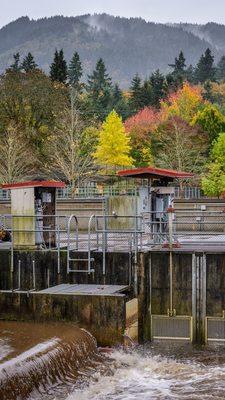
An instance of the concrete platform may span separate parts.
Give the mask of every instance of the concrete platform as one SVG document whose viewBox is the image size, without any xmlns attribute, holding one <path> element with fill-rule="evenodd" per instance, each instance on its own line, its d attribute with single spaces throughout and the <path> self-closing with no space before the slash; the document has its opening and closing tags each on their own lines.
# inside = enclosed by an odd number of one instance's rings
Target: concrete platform
<svg viewBox="0 0 225 400">
<path fill-rule="evenodd" d="M 129 288 L 128 286 L 116 285 L 105 285 L 85 284 L 62 284 L 55 286 L 40 291 L 32 292 L 36 294 L 67 295 L 87 295 L 91 296 L 95 295 L 97 296 L 101 295 L 106 296 L 117 294 L 123 292 Z"/>
</svg>

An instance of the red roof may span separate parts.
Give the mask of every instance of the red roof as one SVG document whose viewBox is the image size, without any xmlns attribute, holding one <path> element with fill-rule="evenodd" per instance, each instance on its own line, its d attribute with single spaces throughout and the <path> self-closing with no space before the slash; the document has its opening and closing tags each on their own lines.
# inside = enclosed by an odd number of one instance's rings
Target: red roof
<svg viewBox="0 0 225 400">
<path fill-rule="evenodd" d="M 39 187 L 58 188 L 65 188 L 65 184 L 64 182 L 54 181 L 24 181 L 26 182 L 21 182 L 9 184 L 3 184 L 2 187 L 4 189 L 10 189 L 34 187 Z"/>
<path fill-rule="evenodd" d="M 162 177 L 175 179 L 178 178 L 190 178 L 194 176 L 194 174 L 185 172 L 164 169 L 152 167 L 142 167 L 144 168 L 139 168 L 124 170 L 118 172 L 118 176 L 125 177 L 153 178 Z"/>
</svg>

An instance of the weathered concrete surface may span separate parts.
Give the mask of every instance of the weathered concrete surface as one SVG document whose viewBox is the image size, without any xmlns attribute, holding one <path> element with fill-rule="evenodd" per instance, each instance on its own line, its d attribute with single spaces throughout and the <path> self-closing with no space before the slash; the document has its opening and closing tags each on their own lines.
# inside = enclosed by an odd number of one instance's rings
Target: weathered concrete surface
<svg viewBox="0 0 225 400">
<path fill-rule="evenodd" d="M 21 290 L 29 290 L 33 289 L 33 260 L 35 267 L 35 277 L 36 289 L 39 290 L 62 283 L 101 284 L 109 284 L 133 286 L 133 276 L 132 255 L 129 253 L 106 253 L 106 276 L 102 274 L 103 264 L 102 253 L 93 251 L 92 255 L 94 259 L 94 265 L 95 272 L 90 274 L 86 273 L 73 273 L 67 274 L 66 258 L 67 256 L 66 251 L 60 251 L 60 274 L 57 273 L 57 268 L 58 256 L 57 251 L 32 251 L 14 251 L 14 258 L 13 289 L 18 288 L 18 271 L 19 261 L 21 261 Z M 2 250 L 0 253 L 0 290 L 7 290 L 12 289 L 10 267 L 11 263 L 9 250 Z M 74 253 L 74 257 L 79 258 L 87 258 L 87 252 L 81 253 Z M 85 268 L 85 263 L 73 263 L 73 268 Z"/>
<path fill-rule="evenodd" d="M 172 311 L 178 316 L 188 316 L 193 318 L 193 340 L 202 343 L 205 339 L 205 319 L 207 316 L 222 317 L 225 309 L 225 253 L 187 253 L 177 250 L 172 252 L 172 267 L 173 271 L 172 276 Z M 138 287 L 139 313 L 139 341 L 151 340 L 151 315 L 167 315 L 170 308 L 170 296 L 169 251 L 162 252 L 147 252 L 139 255 Z"/>
<path fill-rule="evenodd" d="M 125 331 L 126 323 L 126 296 L 122 294 L 118 294 L 111 296 L 91 296 L 57 295 L 48 295 L 37 293 L 2 293 L 0 295 L 0 319 L 5 320 L 13 320 L 43 322 L 74 322 L 81 328 L 86 328 L 96 339 L 100 345 L 105 345 L 110 346 L 123 342 L 123 335 Z"/>
</svg>

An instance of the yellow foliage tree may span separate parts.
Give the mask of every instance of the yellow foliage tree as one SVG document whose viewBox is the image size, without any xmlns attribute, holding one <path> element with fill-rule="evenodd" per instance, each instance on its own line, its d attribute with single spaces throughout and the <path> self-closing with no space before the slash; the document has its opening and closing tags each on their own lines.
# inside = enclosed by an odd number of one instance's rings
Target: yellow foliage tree
<svg viewBox="0 0 225 400">
<path fill-rule="evenodd" d="M 182 88 L 177 91 L 177 92 L 170 95 L 167 100 L 161 102 L 161 118 L 165 121 L 171 117 L 179 117 L 185 121 L 189 123 L 191 122 L 194 116 L 198 111 L 204 102 L 201 92 L 201 88 L 197 86 L 192 86 L 188 83 L 184 83 Z"/>
<path fill-rule="evenodd" d="M 133 161 L 130 155 L 131 148 L 130 143 L 130 137 L 126 134 L 124 126 L 122 122 L 122 118 L 113 110 L 107 117 L 105 121 L 102 126 L 99 136 L 99 140 L 97 148 L 94 154 L 95 159 L 97 164 L 111 167 L 122 166 L 132 166 Z"/>
</svg>

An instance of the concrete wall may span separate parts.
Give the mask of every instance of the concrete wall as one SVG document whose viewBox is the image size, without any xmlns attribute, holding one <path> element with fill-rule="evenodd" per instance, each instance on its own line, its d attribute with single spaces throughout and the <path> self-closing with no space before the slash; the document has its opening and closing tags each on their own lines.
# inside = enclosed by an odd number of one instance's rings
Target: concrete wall
<svg viewBox="0 0 225 400">
<path fill-rule="evenodd" d="M 173 275 L 172 274 L 173 293 L 172 297 L 173 303 L 173 308 L 176 312 L 176 316 L 188 316 L 193 318 L 193 340 L 200 343 L 205 341 L 206 329 L 206 317 L 218 317 L 222 318 L 225 307 L 225 253 L 195 253 L 178 251 L 174 251 L 172 255 Z M 139 305 L 139 341 L 151 340 L 151 315 L 167 315 L 170 304 L 170 282 L 169 267 L 170 253 L 161 251 L 163 252 L 142 253 L 139 257 L 139 269 L 138 273 L 139 287 L 138 293 Z"/>
<path fill-rule="evenodd" d="M 126 312 L 125 306 L 126 302 L 126 296 L 121 294 L 110 296 L 99 296 L 51 295 L 30 293 L 28 296 L 27 293 L 0 293 L 0 318 L 7 320 L 16 320 L 42 322 L 58 321 L 59 322 L 74 322 L 81 328 L 86 328 L 96 339 L 100 345 L 112 346 L 123 342 L 123 335 L 125 330 Z"/>
<path fill-rule="evenodd" d="M 53 286 L 62 283 L 105 284 L 112 284 L 129 286 L 133 287 L 133 269 L 132 256 L 128 253 L 106 253 L 106 275 L 103 277 L 102 270 L 103 265 L 102 254 L 97 252 L 92 254 L 95 260 L 93 265 L 95 272 L 90 274 L 84 273 L 73 273 L 67 274 L 67 270 L 66 259 L 67 255 L 65 251 L 61 251 L 60 258 L 60 274 L 57 273 L 57 259 L 58 255 L 56 251 L 14 251 L 14 258 L 13 289 L 18 288 L 18 282 L 19 260 L 21 263 L 21 290 L 29 290 L 33 289 L 33 261 L 35 266 L 35 274 L 36 290 L 42 290 L 49 286 Z M 10 250 L 0 250 L 0 290 L 8 290 L 12 289 L 12 282 Z M 86 258 L 88 253 L 74 253 L 74 257 Z M 76 262 L 73 267 L 76 268 L 85 268 L 85 263 Z"/>
</svg>

